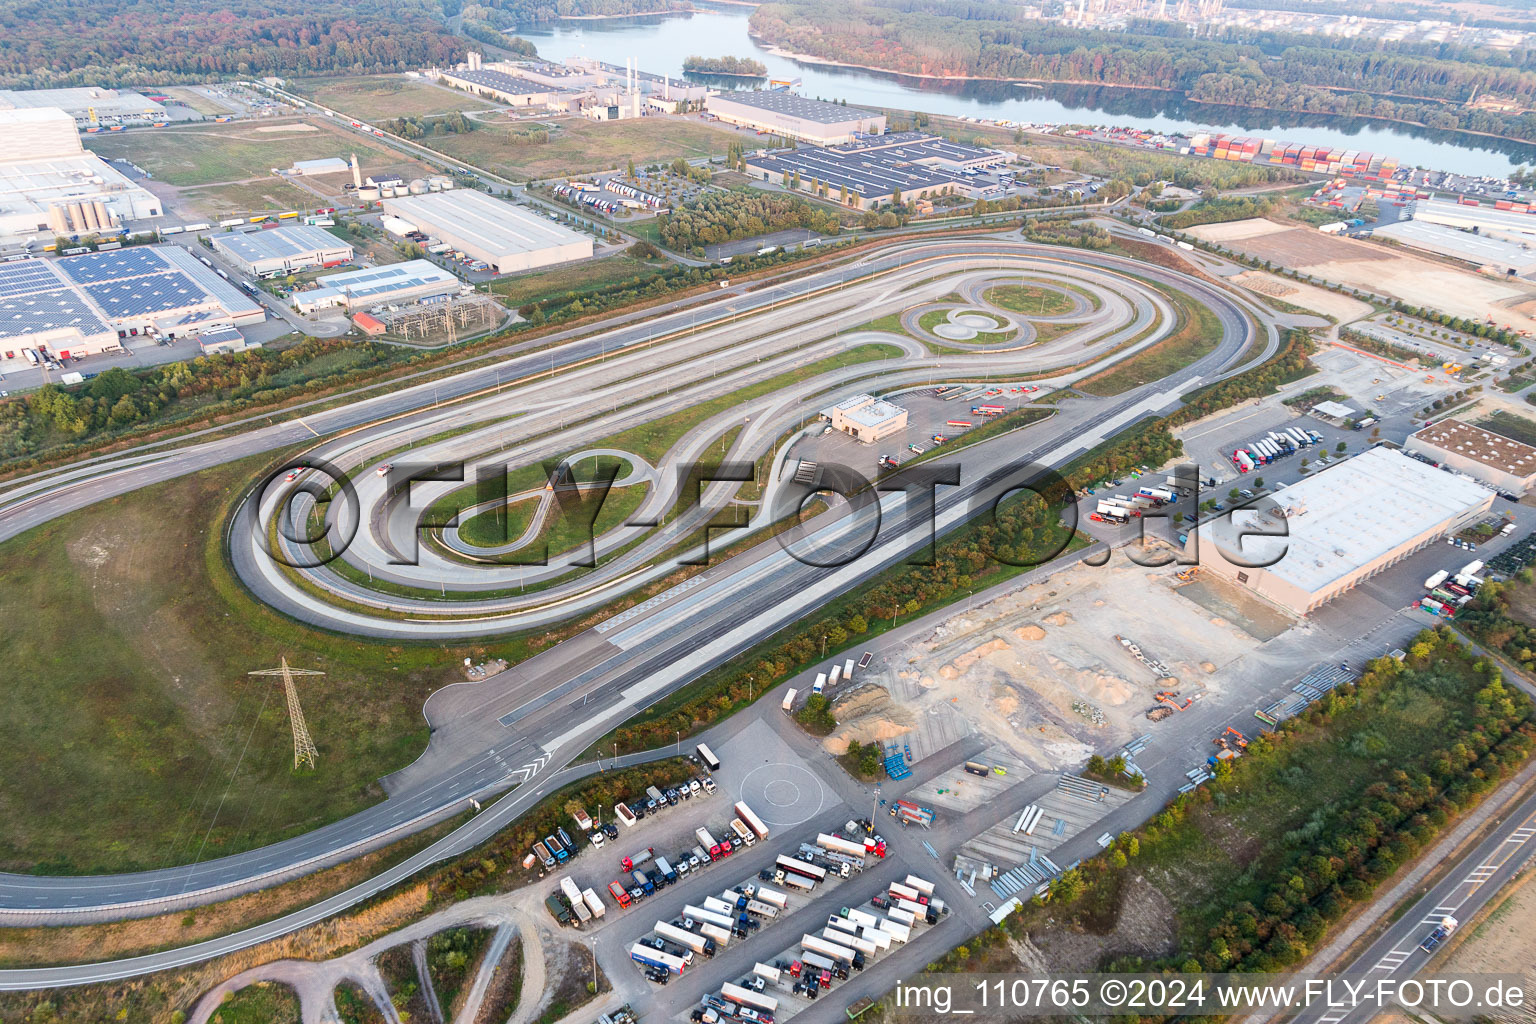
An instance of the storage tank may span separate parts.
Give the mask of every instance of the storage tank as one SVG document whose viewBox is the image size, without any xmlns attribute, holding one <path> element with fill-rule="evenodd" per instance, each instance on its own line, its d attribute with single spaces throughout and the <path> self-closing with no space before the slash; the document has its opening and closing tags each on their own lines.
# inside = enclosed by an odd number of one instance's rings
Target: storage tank
<svg viewBox="0 0 1536 1024">
<path fill-rule="evenodd" d="M 420 195 L 425 194 L 430 190 L 426 180 L 418 178 L 411 181 L 408 186 L 409 195 Z"/>
</svg>

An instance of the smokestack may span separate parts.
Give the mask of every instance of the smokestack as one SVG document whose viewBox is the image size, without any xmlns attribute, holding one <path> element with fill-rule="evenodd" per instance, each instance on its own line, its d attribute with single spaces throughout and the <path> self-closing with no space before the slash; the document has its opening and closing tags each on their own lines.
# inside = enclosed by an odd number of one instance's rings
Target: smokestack
<svg viewBox="0 0 1536 1024">
<path fill-rule="evenodd" d="M 350 161 L 354 187 L 360 189 L 363 184 L 357 155 L 353 151 Z"/>
</svg>

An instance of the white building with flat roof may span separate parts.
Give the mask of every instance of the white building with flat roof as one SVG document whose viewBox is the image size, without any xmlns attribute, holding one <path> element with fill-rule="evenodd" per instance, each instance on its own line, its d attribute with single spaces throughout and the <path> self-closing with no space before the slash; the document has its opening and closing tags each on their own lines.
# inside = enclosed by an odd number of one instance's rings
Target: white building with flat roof
<svg viewBox="0 0 1536 1024">
<path fill-rule="evenodd" d="M 1473 523 L 1489 510 L 1495 493 L 1465 476 L 1443 471 L 1387 447 L 1374 447 L 1272 494 L 1276 507 L 1241 509 L 1199 527 L 1191 538 L 1201 567 L 1293 614 L 1305 615 L 1422 548 Z"/>
<path fill-rule="evenodd" d="M 383 200 L 384 211 L 416 226 L 420 230 L 485 263 L 501 274 L 534 269 L 593 256 L 592 238 L 578 233 L 535 213 L 491 197 L 474 189 L 457 190 Z"/>
<path fill-rule="evenodd" d="M 292 293 L 291 300 L 296 309 L 307 314 L 320 309 L 340 307 L 350 312 L 398 302 L 418 302 L 424 299 L 456 294 L 466 287 L 457 276 L 427 260 L 413 260 L 402 263 L 342 272 L 318 278 L 315 288 Z"/>
<path fill-rule="evenodd" d="M 239 265 L 245 273 L 263 278 L 288 274 L 318 267 L 331 267 L 350 262 L 354 257 L 354 247 L 322 228 L 303 224 L 293 224 L 245 233 L 213 234 L 209 239 L 216 250 Z"/>
<path fill-rule="evenodd" d="M 73 119 L 62 110 L 46 108 L 0 110 L 0 210 L 0 245 L 18 245 L 34 240 L 112 232 L 126 222 L 160 217 L 164 211 L 160 200 L 96 155 L 85 151 Z"/>
<path fill-rule="evenodd" d="M 908 410 L 868 394 L 860 394 L 844 400 L 823 411 L 820 415 L 829 421 L 833 428 L 849 435 L 866 444 L 873 443 L 904 431 L 908 420 Z"/>
<path fill-rule="evenodd" d="M 1501 491 L 1523 496 L 1536 482 L 1536 448 L 1469 423 L 1452 418 L 1438 421 L 1410 435 L 1406 440 L 1405 450 L 1423 455 Z"/>
</svg>

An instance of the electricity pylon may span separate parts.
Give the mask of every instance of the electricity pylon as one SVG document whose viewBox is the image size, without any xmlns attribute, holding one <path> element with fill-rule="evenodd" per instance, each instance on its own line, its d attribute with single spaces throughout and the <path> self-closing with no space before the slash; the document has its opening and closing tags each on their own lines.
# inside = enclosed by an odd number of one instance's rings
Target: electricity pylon
<svg viewBox="0 0 1536 1024">
<path fill-rule="evenodd" d="M 253 671 L 248 674 L 255 676 L 282 676 L 294 742 L 294 766 L 295 770 L 306 764 L 310 767 L 314 767 L 317 750 L 309 732 L 302 710 L 294 681 L 295 675 L 320 676 L 326 674 L 320 671 L 290 668 L 284 656 L 278 669 Z"/>
</svg>

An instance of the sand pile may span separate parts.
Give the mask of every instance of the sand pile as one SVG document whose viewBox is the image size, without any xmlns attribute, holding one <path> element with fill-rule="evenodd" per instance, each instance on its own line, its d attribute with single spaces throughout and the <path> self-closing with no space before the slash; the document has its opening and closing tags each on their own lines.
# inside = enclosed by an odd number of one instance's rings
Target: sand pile
<svg viewBox="0 0 1536 1024">
<path fill-rule="evenodd" d="M 894 702 L 885 688 L 873 685 L 864 685 L 850 692 L 836 703 L 833 710 L 839 724 L 836 731 L 823 740 L 824 749 L 833 754 L 845 753 L 851 740 L 866 744 L 873 742 L 883 743 L 911 732 L 914 728 L 913 717 L 909 710 Z"/>
</svg>

